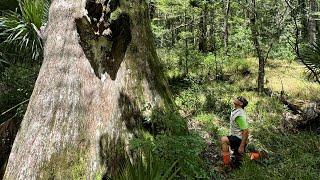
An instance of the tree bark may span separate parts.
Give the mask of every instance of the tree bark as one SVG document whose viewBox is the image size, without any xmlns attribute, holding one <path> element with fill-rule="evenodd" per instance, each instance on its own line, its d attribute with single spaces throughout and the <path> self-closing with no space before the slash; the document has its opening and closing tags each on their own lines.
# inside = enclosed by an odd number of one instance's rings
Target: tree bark
<svg viewBox="0 0 320 180">
<path fill-rule="evenodd" d="M 194 11 L 192 11 L 192 33 L 193 39 L 192 37 L 193 43 L 193 47 L 196 48 L 196 38 L 195 31 L 196 27 L 195 29 L 196 22 L 195 24 L 195 18 Z"/>
<path fill-rule="evenodd" d="M 253 10 L 253 12 L 251 12 L 250 23 L 250 27 L 252 35 L 252 38 L 256 52 L 257 55 L 259 60 L 258 80 L 258 92 L 260 93 L 264 92 L 264 86 L 265 68 L 265 58 L 258 39 L 259 34 L 256 22 L 257 18 L 256 11 L 256 1 L 254 0 L 252 0 Z"/>
<path fill-rule="evenodd" d="M 315 0 L 310 0 L 309 3 L 309 7 L 310 11 L 309 12 L 308 29 L 309 42 L 310 44 L 314 44 L 316 43 L 317 29 L 317 23 L 314 17 L 314 12 L 315 14 L 318 10 L 318 2 Z"/>
<path fill-rule="evenodd" d="M 176 35 L 175 36 L 174 24 L 175 22 L 173 18 L 166 18 L 167 20 L 166 19 L 167 25 L 167 30 L 168 28 L 171 32 L 170 33 L 171 36 L 170 41 L 170 47 L 174 47 L 175 43 Z"/>
<path fill-rule="evenodd" d="M 230 6 L 230 0 L 224 0 L 225 9 L 224 24 L 224 31 L 223 35 L 224 45 L 224 53 L 227 57 L 228 53 L 228 48 L 229 32 L 229 22 Z"/>
<path fill-rule="evenodd" d="M 205 53 L 207 52 L 207 12 L 208 6 L 207 8 L 207 4 L 206 2 L 201 12 L 199 26 L 200 31 L 199 44 L 199 51 Z"/>
<path fill-rule="evenodd" d="M 215 52 L 216 54 L 216 39 L 215 34 L 216 36 L 216 29 L 215 31 L 216 26 L 215 17 L 215 10 L 216 9 L 212 8 L 210 10 L 210 16 L 209 14 L 210 20 L 210 26 L 209 33 L 208 37 L 209 35 L 209 40 L 208 51 L 211 52 Z"/>
<path fill-rule="evenodd" d="M 188 61 L 189 52 L 188 41 L 188 36 L 186 36 L 185 39 L 185 49 L 186 47 L 185 52 L 185 68 L 184 75 L 188 75 L 189 74 Z M 184 31 L 187 32 L 187 9 L 185 9 L 184 16 L 184 22 L 185 26 Z"/>
<path fill-rule="evenodd" d="M 25 115 L 11 151 L 4 179 L 94 179 L 111 173 L 123 158 L 123 151 L 128 149 L 128 141 L 137 131 L 137 126 L 144 116 L 150 115 L 154 107 L 168 107 L 171 103 L 171 96 L 168 90 L 154 46 L 148 13 L 147 5 L 144 1 L 136 0 L 110 1 L 105 12 L 101 14 L 101 5 L 83 0 L 53 0 L 50 9 L 48 26 L 46 30 L 46 40 L 44 48 L 44 60 L 32 95 Z M 110 14 L 120 6 L 122 13 L 114 20 L 110 20 Z M 98 23 L 94 16 L 101 17 Z M 89 17 L 85 17 L 86 13 L 87 8 Z"/>
<path fill-rule="evenodd" d="M 308 27 L 307 10 L 307 1 L 305 0 L 298 0 L 297 10 L 298 10 L 300 14 L 301 28 L 301 33 L 303 40 L 307 40 L 308 38 Z"/>
</svg>

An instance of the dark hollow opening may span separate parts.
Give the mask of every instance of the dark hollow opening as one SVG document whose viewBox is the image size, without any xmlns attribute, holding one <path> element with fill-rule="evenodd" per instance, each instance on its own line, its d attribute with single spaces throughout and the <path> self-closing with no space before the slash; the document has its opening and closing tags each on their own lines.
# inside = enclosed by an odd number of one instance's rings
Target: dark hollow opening
<svg viewBox="0 0 320 180">
<path fill-rule="evenodd" d="M 107 0 L 103 3 L 98 3 L 94 0 L 87 0 L 86 5 L 87 14 L 88 15 L 76 20 L 77 30 L 80 37 L 80 44 L 82 47 L 86 56 L 94 70 L 96 76 L 100 78 L 103 73 L 107 72 L 112 80 L 116 80 L 116 75 L 119 69 L 121 64 L 124 59 L 127 48 L 131 41 L 131 20 L 128 14 L 124 13 L 120 13 L 116 19 L 112 20 L 110 19 L 111 15 L 120 5 L 119 0 Z"/>
</svg>

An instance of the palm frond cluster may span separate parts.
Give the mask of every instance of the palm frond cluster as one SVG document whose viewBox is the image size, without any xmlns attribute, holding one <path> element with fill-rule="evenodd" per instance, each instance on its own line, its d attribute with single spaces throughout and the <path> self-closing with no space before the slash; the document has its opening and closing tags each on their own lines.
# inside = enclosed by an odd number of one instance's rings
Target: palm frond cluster
<svg viewBox="0 0 320 180">
<path fill-rule="evenodd" d="M 312 44 L 305 45 L 302 49 L 302 57 L 304 61 L 305 64 L 311 68 L 313 72 L 309 72 L 309 78 L 314 79 L 317 77 L 320 78 L 320 41 L 319 39 L 316 43 Z M 311 71 L 310 69 L 307 70 Z"/>
<path fill-rule="evenodd" d="M 25 103 L 20 103 L 27 100 L 31 95 L 34 85 L 43 57 L 43 43 L 39 31 L 40 27 L 42 27 L 47 20 L 49 0 L 0 0 L 0 87 L 1 91 L 0 96 L 0 113 L 1 111 L 0 123 L 15 118 L 22 119 L 24 113 L 27 107 Z M 7 112 L 4 114 L 1 112 Z"/>
<path fill-rule="evenodd" d="M 166 163 L 162 160 L 156 157 L 150 152 L 145 156 L 142 154 L 138 154 L 134 163 L 130 161 L 129 157 L 127 157 L 127 159 L 125 163 L 117 174 L 111 179 L 122 180 L 129 180 L 127 179 L 138 180 L 150 179 L 157 180 L 169 180 L 174 179 L 177 175 L 180 169 L 181 168 L 177 168 L 177 162 L 179 161 L 174 162 L 171 166 L 166 166 Z"/>
<path fill-rule="evenodd" d="M 42 58 L 43 46 L 39 32 L 40 27 L 47 21 L 48 8 L 49 4 L 47 0 L 23 0 L 19 2 L 19 7 L 14 11 L 10 10 L 6 10 L 1 12 L 0 21 L 0 39 L 2 43 L 0 45 L 0 58 L 2 63 L 7 62 L 7 63 L 15 59 L 21 60 L 26 59 L 38 60 Z"/>
</svg>

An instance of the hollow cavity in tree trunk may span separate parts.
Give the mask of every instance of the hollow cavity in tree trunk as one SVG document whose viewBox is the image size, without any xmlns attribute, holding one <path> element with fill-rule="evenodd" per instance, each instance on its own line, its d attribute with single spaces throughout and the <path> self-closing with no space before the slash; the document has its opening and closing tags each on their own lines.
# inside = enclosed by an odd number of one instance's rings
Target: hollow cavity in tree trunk
<svg viewBox="0 0 320 180">
<path fill-rule="evenodd" d="M 97 3 L 91 0 L 87 0 L 86 7 L 88 14 L 80 19 L 76 19 L 77 30 L 79 34 L 80 38 L 80 43 L 86 56 L 90 63 L 94 71 L 96 76 L 101 79 L 102 75 L 107 72 L 111 79 L 115 81 L 117 73 L 124 58 L 127 50 L 127 48 L 131 41 L 131 30 L 130 26 L 131 20 L 128 14 L 116 11 L 120 5 L 118 0 L 107 0 L 103 3 Z M 119 14 L 115 19 L 111 19 L 112 13 Z"/>
</svg>

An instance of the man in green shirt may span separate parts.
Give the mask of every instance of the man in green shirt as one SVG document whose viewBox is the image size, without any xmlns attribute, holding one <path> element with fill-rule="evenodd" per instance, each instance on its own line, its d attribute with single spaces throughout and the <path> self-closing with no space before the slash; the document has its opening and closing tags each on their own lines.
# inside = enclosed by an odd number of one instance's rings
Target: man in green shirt
<svg viewBox="0 0 320 180">
<path fill-rule="evenodd" d="M 240 96 L 233 100 L 234 109 L 231 113 L 230 120 L 230 130 L 231 132 L 229 136 L 224 136 L 221 138 L 222 148 L 222 152 L 223 162 L 224 166 L 230 166 L 230 157 L 229 146 L 232 151 L 233 151 L 235 156 L 241 159 L 242 156 L 245 151 L 245 148 L 248 142 L 249 131 L 248 130 L 249 127 L 246 118 L 246 114 L 244 110 L 245 107 L 247 106 L 248 102 L 245 98 Z"/>
</svg>

